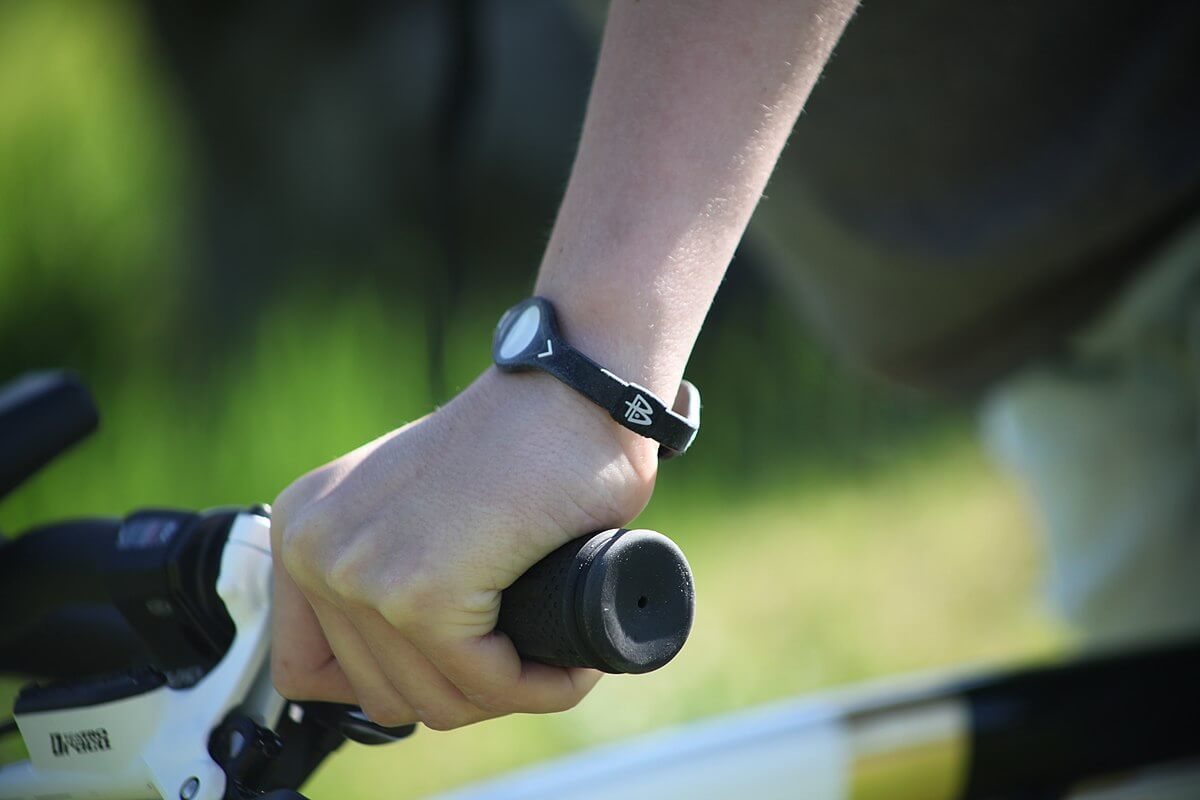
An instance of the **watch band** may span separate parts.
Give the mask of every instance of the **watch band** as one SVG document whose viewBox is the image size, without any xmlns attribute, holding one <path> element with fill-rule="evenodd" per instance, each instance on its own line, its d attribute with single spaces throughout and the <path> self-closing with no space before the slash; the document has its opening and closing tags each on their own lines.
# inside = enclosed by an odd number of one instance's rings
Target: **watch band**
<svg viewBox="0 0 1200 800">
<path fill-rule="evenodd" d="M 673 409 L 645 387 L 623 380 L 564 341 L 558 329 L 556 314 L 551 303 L 543 297 L 533 297 L 522 301 L 511 308 L 502 316 L 495 331 L 492 353 L 494 362 L 499 369 L 508 372 L 539 370 L 549 373 L 607 411 L 616 422 L 638 434 L 660 443 L 660 458 L 669 458 L 686 452 L 699 430 L 699 392 L 690 382 L 682 381 Z"/>
</svg>

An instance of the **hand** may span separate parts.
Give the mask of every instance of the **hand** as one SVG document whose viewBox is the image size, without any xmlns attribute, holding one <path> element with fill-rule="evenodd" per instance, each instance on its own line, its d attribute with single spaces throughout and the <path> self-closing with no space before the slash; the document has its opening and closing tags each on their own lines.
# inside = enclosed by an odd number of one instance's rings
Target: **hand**
<svg viewBox="0 0 1200 800">
<path fill-rule="evenodd" d="M 491 369 L 445 407 L 420 420 L 369 443 L 296 481 L 275 500 L 271 532 L 275 565 L 272 670 L 275 685 L 284 697 L 357 703 L 375 723 L 391 726 L 420 721 L 440 731 L 512 712 L 551 712 L 574 707 L 599 679 L 599 672 L 522 662 L 507 637 L 495 631 L 501 591 L 555 547 L 581 534 L 625 524 L 643 508 L 653 490 L 657 446 L 618 427 L 603 411 L 547 375 L 505 375 Z"/>
</svg>

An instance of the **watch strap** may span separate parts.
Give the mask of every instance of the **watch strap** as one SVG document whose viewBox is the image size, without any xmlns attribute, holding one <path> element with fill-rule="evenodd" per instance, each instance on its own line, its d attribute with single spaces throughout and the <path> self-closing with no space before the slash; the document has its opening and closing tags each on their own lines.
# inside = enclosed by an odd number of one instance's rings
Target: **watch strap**
<svg viewBox="0 0 1200 800">
<path fill-rule="evenodd" d="M 684 380 L 671 407 L 644 386 L 623 379 L 603 367 L 565 341 L 559 332 L 554 308 L 546 298 L 532 297 L 514 306 L 500 319 L 493 344 L 493 360 L 500 369 L 507 372 L 538 370 L 549 373 L 607 411 L 617 423 L 642 436 L 653 439 L 661 445 L 659 458 L 668 458 L 683 453 L 691 444 L 699 430 L 699 391 L 690 383 Z"/>
</svg>

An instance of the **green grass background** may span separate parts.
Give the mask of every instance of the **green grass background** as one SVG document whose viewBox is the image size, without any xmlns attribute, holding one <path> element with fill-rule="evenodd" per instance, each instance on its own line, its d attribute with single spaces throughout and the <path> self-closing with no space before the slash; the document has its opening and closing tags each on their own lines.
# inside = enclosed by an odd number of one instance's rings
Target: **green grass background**
<svg viewBox="0 0 1200 800">
<path fill-rule="evenodd" d="M 691 372 L 705 393 L 705 428 L 689 457 L 665 466 L 655 498 L 638 523 L 671 534 L 689 556 L 697 579 L 698 609 L 693 638 L 675 662 L 651 676 L 607 678 L 577 710 L 554 716 L 509 718 L 450 733 L 425 732 L 390 748 L 346 747 L 322 769 L 309 789 L 317 798 L 413 797 L 561 753 L 655 728 L 850 682 L 930 667 L 1031 657 L 1060 647 L 1065 637 L 1036 605 L 1043 556 L 1016 486 L 995 471 L 974 443 L 969 412 L 896 395 L 841 374 L 770 293 L 736 290 L 703 333 Z M 12 534 L 42 521 L 73 515 L 120 514 L 145 506 L 207 507 L 268 501 L 295 476 L 432 408 L 420 300 L 386 296 L 368 280 L 341 281 L 332 270 L 321 284 L 280 284 L 253 307 L 243 334 L 223 349 L 188 340 L 179 319 L 200 313 L 187 296 L 194 174 L 187 156 L 187 136 L 136 6 L 120 3 L 14 2 L 0 6 L 0 379 L 34 366 L 74 365 L 94 388 L 104 419 L 101 431 L 0 504 L 0 528 Z M 500 294 L 482 290 L 463 297 L 446 345 L 447 385 L 462 386 L 486 364 L 491 321 L 527 284 L 516 280 Z M 419 258 L 428 244 L 414 239 L 406 257 Z"/>
</svg>

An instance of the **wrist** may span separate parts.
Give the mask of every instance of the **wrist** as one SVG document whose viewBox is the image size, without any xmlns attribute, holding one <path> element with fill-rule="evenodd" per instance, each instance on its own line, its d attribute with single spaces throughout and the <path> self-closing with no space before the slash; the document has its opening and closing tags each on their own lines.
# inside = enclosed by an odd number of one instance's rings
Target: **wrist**
<svg viewBox="0 0 1200 800">
<path fill-rule="evenodd" d="M 699 430 L 699 395 L 694 386 L 684 380 L 673 399 L 664 399 L 644 385 L 626 380 L 582 352 L 562 335 L 554 305 L 546 297 L 534 296 L 511 307 L 498 322 L 493 338 L 493 363 L 504 373 L 537 371 L 549 374 L 606 412 L 620 425 L 640 436 L 661 444 L 660 459 L 682 454 L 689 448 Z"/>
<path fill-rule="evenodd" d="M 544 297 L 554 305 L 564 339 L 581 352 L 624 380 L 641 385 L 671 405 L 679 388 L 693 337 L 680 337 L 674 333 L 675 321 L 668 318 L 668 310 L 654 293 L 627 295 L 627 287 L 608 283 L 599 287 L 571 284 L 567 286 L 552 272 L 540 279 L 534 294 Z"/>
<path fill-rule="evenodd" d="M 493 366 L 480 375 L 464 395 L 475 395 L 482 406 L 482 413 L 510 419 L 515 415 L 519 420 L 520 435 L 544 440 L 545 446 L 562 448 L 576 456 L 581 463 L 587 463 L 598 457 L 609 460 L 637 496 L 644 495 L 633 514 L 639 512 L 654 484 L 658 465 L 658 444 L 617 424 L 607 412 L 576 391 L 550 375 L 538 372 L 504 373 Z"/>
</svg>

